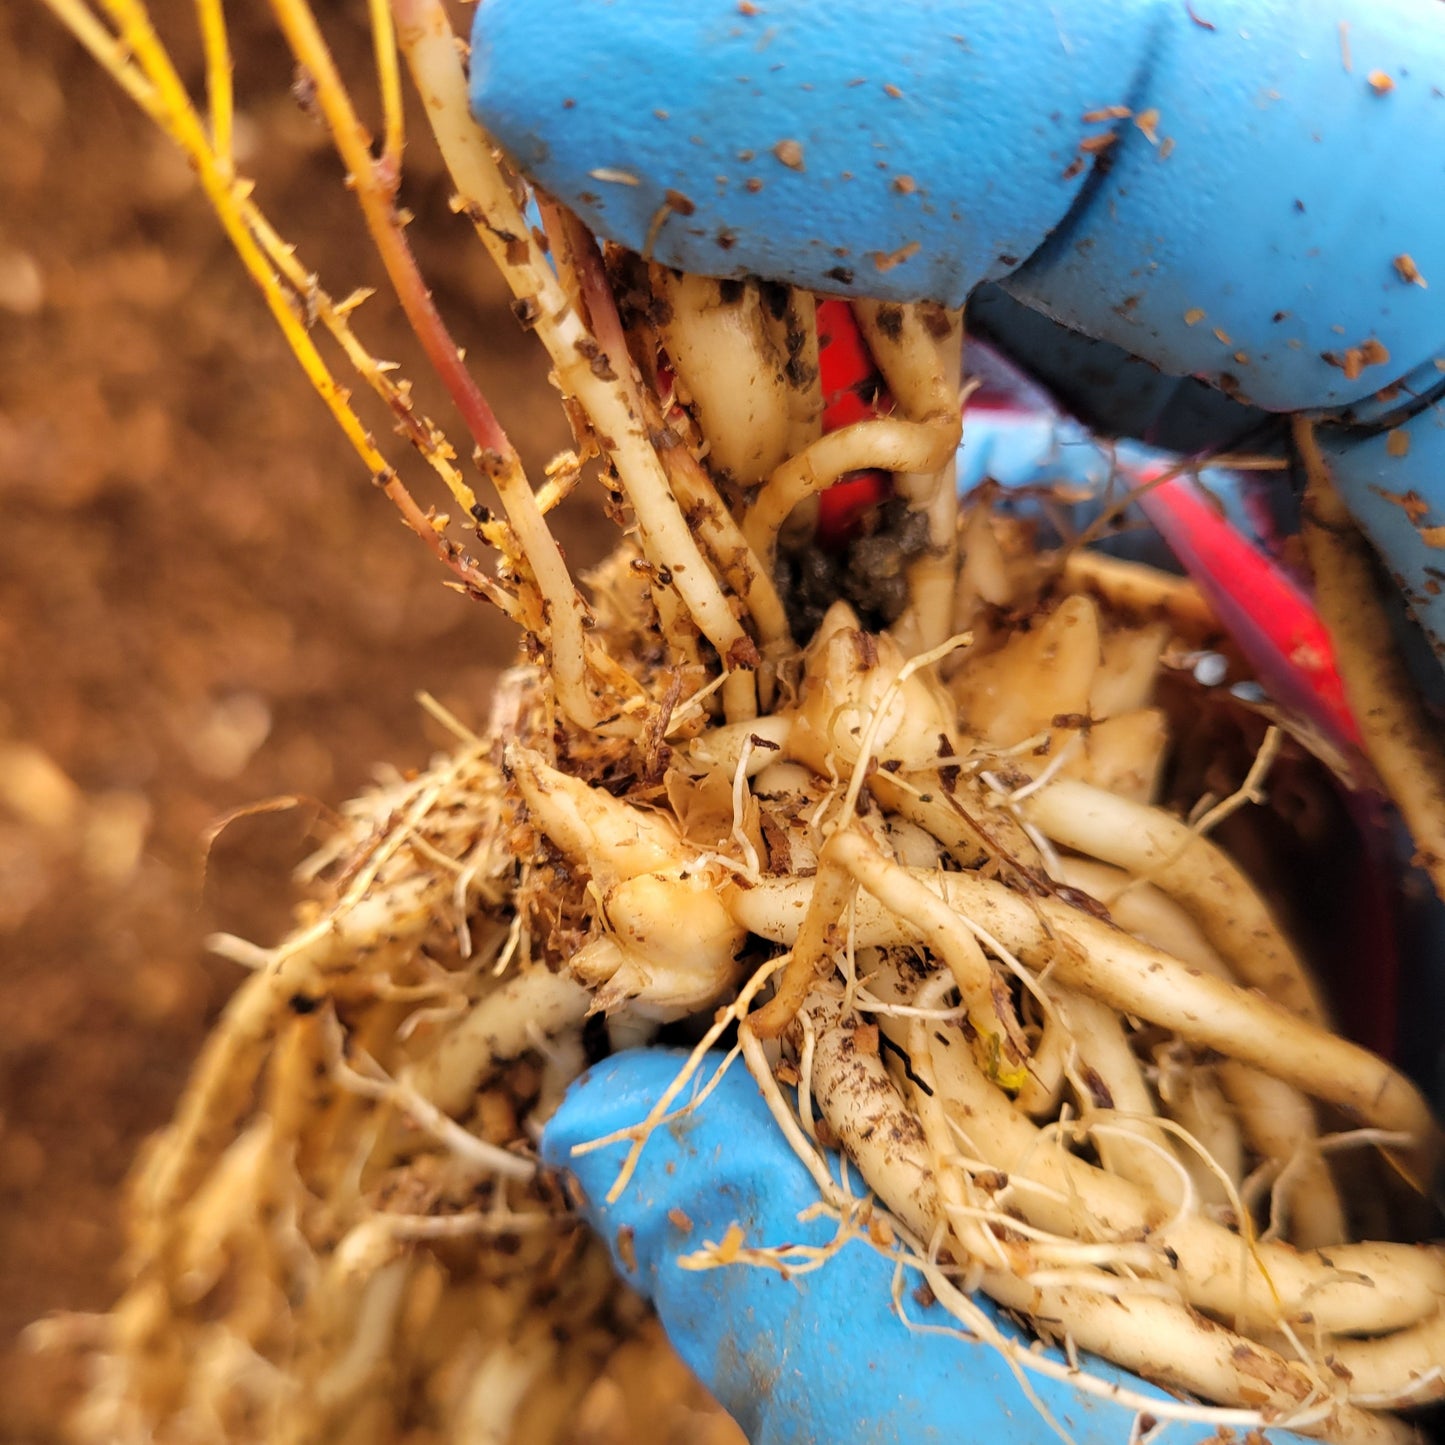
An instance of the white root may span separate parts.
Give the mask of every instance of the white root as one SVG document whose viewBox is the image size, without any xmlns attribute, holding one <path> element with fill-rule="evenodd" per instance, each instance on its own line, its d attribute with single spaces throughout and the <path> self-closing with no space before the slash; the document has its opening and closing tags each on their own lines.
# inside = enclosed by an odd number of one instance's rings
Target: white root
<svg viewBox="0 0 1445 1445">
<path fill-rule="evenodd" d="M 1211 1398 L 1229 1400 L 1244 1395 L 1295 1428 L 1360 1445 L 1408 1442 L 1412 1432 L 1398 1422 L 1322 1398 L 1320 1387 L 1307 1368 L 1167 1300 L 1139 1291 L 1117 1300 L 1108 1289 L 1094 1290 L 1088 1285 L 1034 1285 L 1027 1278 L 1029 1246 L 991 1238 L 983 1247 L 996 1260 L 1002 1253 L 1008 1267 L 1000 1267 L 987 1257 L 975 1259 L 982 1289 L 1005 1307 L 1026 1313 L 1081 1348 L 1107 1355 L 1146 1377 Z M 887 1206 L 918 1237 L 929 1238 L 945 1215 L 926 1131 L 898 1094 L 877 1052 L 875 1030 L 842 1016 L 839 1007 L 814 995 L 804 1009 L 817 1036 L 812 1087 L 825 1115 L 846 1150 Z"/>
<path fill-rule="evenodd" d="M 524 1399 L 534 1383 L 547 1374 L 557 1352 L 556 1344 L 545 1330 L 535 1327 L 525 1332 L 525 1338 L 516 1342 L 500 1341 L 488 1353 L 477 1369 L 458 1411 L 458 1438 L 481 1445 L 507 1445 L 514 1439 L 513 1426 Z"/>
<path fill-rule="evenodd" d="M 1198 1044 L 1263 1069 L 1377 1127 L 1401 1133 L 1414 1142 L 1406 1163 L 1416 1178 L 1426 1178 L 1439 1149 L 1439 1134 L 1422 1097 L 1409 1081 L 1367 1051 L 1234 984 L 1202 974 L 1102 922 L 1053 899 L 1028 899 L 999 883 L 970 874 L 943 873 L 934 880 L 963 927 L 980 928 L 1003 941 L 1026 962 L 1050 968 L 1059 979 L 1125 1013 L 1144 1018 Z M 779 942 L 791 942 L 808 902 L 807 880 L 764 880 L 747 891 L 729 890 L 728 903 L 736 920 L 751 931 Z M 857 900 L 855 926 L 857 946 L 894 945 L 908 941 L 906 926 L 868 899 Z"/>
<path fill-rule="evenodd" d="M 978 1038 L 978 1047 L 1005 1087 L 1019 1088 L 1024 1079 L 1022 1040 L 1008 1000 L 1005 980 L 995 974 L 975 937 L 958 929 L 946 903 L 914 874 L 884 856 L 874 843 L 859 831 L 849 830 L 837 834 L 828 849 L 829 859 L 847 870 L 856 882 L 896 917 L 903 920 L 948 965 Z"/>
<path fill-rule="evenodd" d="M 771 341 L 757 282 L 722 282 L 654 265 L 650 270 L 654 292 L 666 300 L 669 315 L 659 330 L 669 358 L 693 407 L 714 468 L 744 487 L 761 482 L 789 456 L 793 417 L 783 358 Z"/>
<path fill-rule="evenodd" d="M 855 302 L 854 311 L 869 348 L 903 413 L 915 422 L 947 421 L 959 415 L 964 341 L 962 313 L 928 305 L 893 305 L 866 301 Z M 891 631 L 909 655 L 936 647 L 955 630 L 952 624 L 958 569 L 957 443 L 935 469 L 896 476 L 898 492 L 912 508 L 928 515 L 929 550 L 908 566 L 909 606 Z"/>
<path fill-rule="evenodd" d="M 391 1233 L 378 1221 L 358 1225 L 338 1246 L 332 1259 L 324 1288 L 334 1307 L 349 1304 L 355 1315 L 350 1342 L 345 1351 L 314 1384 L 317 1402 L 324 1413 L 336 1412 L 362 1392 L 377 1385 L 377 1367 L 389 1350 L 409 1272 L 409 1264 Z"/>
<path fill-rule="evenodd" d="M 1161 1101 L 1165 1114 L 1179 1125 L 1200 1148 L 1182 1150 L 1182 1161 L 1202 1202 L 1225 1210 L 1232 1209 L 1232 1200 L 1239 1198 L 1245 1175 L 1245 1147 L 1235 1111 L 1219 1085 L 1217 1070 L 1194 1059 L 1192 1051 L 1182 1047 L 1165 1047 L 1156 1055 Z"/>
<path fill-rule="evenodd" d="M 1305 1019 L 1323 1020 L 1324 1008 L 1315 986 L 1263 900 L 1235 864 L 1213 843 L 1162 811 L 1123 800 L 1085 783 L 1062 779 L 1031 797 L 1024 809 L 1025 815 L 1056 843 L 1105 861 L 1151 882 L 1182 904 L 1242 982 L 1259 990 Z"/>
<path fill-rule="evenodd" d="M 1090 722 L 1070 721 L 1070 727 L 1049 729 L 1051 758 L 1041 760 L 1024 754 L 1015 765 L 1041 787 L 1052 762 L 1060 760 L 1048 777 L 1073 778 L 1137 803 L 1148 804 L 1155 798 L 1168 749 L 1169 738 L 1166 717 L 1156 708 L 1141 708 Z M 1077 749 L 1065 757 L 1062 749 L 1073 746 Z"/>
<path fill-rule="evenodd" d="M 938 756 L 940 738 L 955 746 L 955 733 L 951 711 L 939 690 L 885 637 L 875 638 L 861 631 L 855 615 L 841 602 L 830 608 L 805 658 L 804 681 L 799 705 L 793 713 L 786 746 L 787 755 L 812 767 L 821 776 L 840 776 L 865 757 L 913 770 L 927 769 Z"/>
<path fill-rule="evenodd" d="M 928 1035 L 934 1082 L 949 1110 L 960 1142 L 1012 1181 L 1011 1202 L 1026 1221 L 1055 1233 L 1104 1240 L 1150 1239 L 1191 1304 L 1257 1332 L 1275 1331 L 1281 1322 L 1310 1320 L 1328 1333 L 1346 1334 L 1398 1330 L 1431 1318 L 1445 1300 L 1445 1253 L 1389 1243 L 1347 1244 L 1323 1253 L 1302 1251 L 1274 1242 L 1249 1242 L 1203 1213 L 1167 1210 L 1158 1196 L 1069 1152 L 1058 1128 L 1041 1129 L 1025 1117 L 983 1073 L 956 1029 L 934 1025 Z M 887 999 L 910 999 L 914 992 L 886 968 L 874 977 L 873 988 Z M 880 1026 L 903 1047 L 913 1039 L 906 1023 L 881 1014 Z"/>
<path fill-rule="evenodd" d="M 685 865 L 688 859 L 675 825 L 662 813 L 636 808 L 547 765 L 537 752 L 517 746 L 508 753 L 508 765 L 522 795 L 541 828 L 564 853 L 609 880 L 624 880 Z"/>
<path fill-rule="evenodd" d="M 955 452 L 961 435 L 961 424 L 957 419 L 919 424 L 899 418 L 881 418 L 853 424 L 823 436 L 773 471 L 743 521 L 744 534 L 757 555 L 770 570 L 776 554 L 778 534 L 791 513 L 804 500 L 820 493 L 848 472 L 876 468 L 900 472 L 936 473 Z"/>
<path fill-rule="evenodd" d="M 1275 1186 L 1276 1212 L 1284 1214 L 1290 1239 L 1306 1248 L 1330 1247 L 1349 1237 L 1343 1206 L 1327 1164 L 1317 1145 L 1318 1125 L 1314 1109 L 1300 1091 L 1260 1070 L 1231 1061 L 1222 1063 L 1218 1071 L 1220 1086 L 1238 1115 L 1249 1146 L 1259 1156 L 1274 1163 L 1279 1170 Z"/>
<path fill-rule="evenodd" d="M 1344 1211 L 1335 1182 L 1315 1142 L 1319 1131 L 1313 1108 L 1300 1092 L 1261 1070 L 1227 1060 L 1217 1070 L 1219 1083 L 1243 1126 L 1251 1148 L 1289 1173 L 1276 1186 L 1291 1224 L 1290 1237 L 1305 1248 L 1332 1245 L 1348 1237 Z M 1134 935 L 1190 965 L 1218 977 L 1230 978 L 1230 970 L 1186 911 L 1156 887 L 1109 866 L 1080 859 L 1065 860 L 1058 880 L 1086 890 L 1109 906 L 1114 921 Z"/>
<path fill-rule="evenodd" d="M 680 1017 L 719 1000 L 736 982 L 735 956 L 744 938 L 717 893 L 715 880 L 683 841 L 674 823 L 663 813 L 642 810 L 546 765 L 534 751 L 514 747 L 507 756 L 519 789 L 539 827 L 578 866 L 590 870 L 608 933 L 600 946 L 583 953 L 576 961 L 582 981 L 597 992 L 592 1007 L 609 1011 L 626 1003 L 645 1017 L 665 1020 Z"/>
<path fill-rule="evenodd" d="M 1038 1042 L 1033 1048 L 1028 1061 L 1028 1079 L 1016 1097 L 1017 1107 L 1025 1114 L 1034 1119 L 1051 1117 L 1057 1112 L 1066 1084 L 1066 1072 L 1071 1050 L 1071 1042 L 1067 1029 L 1055 1013 L 1048 1017 L 1043 1024 Z"/>
<path fill-rule="evenodd" d="M 1101 663 L 1090 684 L 1088 711 L 1094 719 L 1111 718 L 1148 707 L 1153 701 L 1160 660 L 1169 637 L 1167 625 L 1158 622 L 1137 627 L 1118 627 L 1100 632 Z"/>
<path fill-rule="evenodd" d="M 538 1030 L 546 1037 L 582 1019 L 591 1004 L 590 994 L 569 977 L 534 966 L 503 983 L 472 1006 L 462 1020 L 441 1034 L 434 1049 L 412 1070 L 408 1081 L 443 1112 L 454 1115 L 461 1111 L 495 1067 L 532 1049 Z"/>
<path fill-rule="evenodd" d="M 934 1173 L 927 1160 L 925 1135 L 916 1117 L 904 1109 L 878 1053 L 878 1027 L 843 1015 L 840 1003 L 812 993 L 802 1009 L 814 1036 L 812 1090 L 821 1112 L 849 1156 L 892 1212 L 920 1238 L 929 1238 L 940 1216 Z"/>
<path fill-rule="evenodd" d="M 1090 717 L 1090 692 L 1101 662 L 1100 626 L 1097 610 L 1088 597 L 1069 597 L 1028 632 L 1017 632 L 997 651 L 975 658 L 951 680 L 950 689 L 959 707 L 962 729 L 987 743 L 1008 746 L 1049 730 L 1053 719 L 1062 715 Z"/>
<path fill-rule="evenodd" d="M 1374 558 L 1337 490 L 1310 421 L 1301 415 L 1294 420 L 1293 435 L 1308 477 L 1302 517 L 1302 535 L 1316 587 L 1317 605 L 1334 647 L 1347 698 L 1360 727 L 1364 750 L 1410 829 L 1419 865 L 1430 874 L 1439 897 L 1445 900 L 1445 748 L 1441 745 L 1438 726 L 1423 708 L 1394 639 L 1390 617 L 1377 591 Z"/>
<path fill-rule="evenodd" d="M 1176 636 L 1195 647 L 1229 646 L 1204 594 L 1190 578 L 1169 575 L 1144 564 L 1116 558 L 1102 552 L 1074 549 L 1068 553 L 1060 580 L 1068 591 L 1096 598 L 1117 613 L 1143 624 L 1164 621 Z"/>
<path fill-rule="evenodd" d="M 621 705 L 596 696 L 588 681 L 585 630 L 591 617 L 572 580 L 558 544 L 552 534 L 529 483 L 516 465 L 493 467 L 491 477 L 511 525 L 526 556 L 541 594 L 551 646 L 553 680 L 563 712 L 577 725 L 590 728 L 600 726 Z M 624 701 L 640 700 L 640 689 L 632 689 Z"/>
<path fill-rule="evenodd" d="M 1349 1372 L 1351 1398 L 1360 1398 L 1376 1408 L 1405 1408 L 1445 1398 L 1445 1308 L 1412 1327 L 1377 1339 L 1331 1341 L 1327 1362 Z"/>
<path fill-rule="evenodd" d="M 1111 1008 L 1077 992 L 1052 983 L 1045 986 L 1062 1028 L 1073 1041 L 1066 1069 L 1075 1083 L 1075 1093 L 1086 1128 L 1092 1120 L 1104 1120 L 1112 1127 L 1097 1134 L 1097 1149 L 1109 1170 L 1150 1191 L 1171 1209 L 1181 1204 L 1184 1192 L 1178 1164 L 1168 1136 L 1152 1121 L 1157 1109 L 1119 1017 Z"/>
<path fill-rule="evenodd" d="M 853 311 L 872 356 L 900 407 L 911 420 L 922 421 L 951 417 L 958 407 L 963 338 L 962 313 L 929 305 L 887 303 L 861 299 L 853 302 Z"/>
<path fill-rule="evenodd" d="M 960 543 L 961 558 L 954 598 L 953 627 L 956 632 L 976 627 L 987 607 L 1005 608 L 1013 601 L 1014 581 L 993 525 L 990 490 L 985 488 L 972 494 L 975 499 L 967 514 Z"/>
<path fill-rule="evenodd" d="M 753 746 L 747 757 L 745 776 L 751 780 L 773 763 L 778 752 L 787 741 L 791 725 L 785 715 L 775 715 L 716 727 L 701 734 L 690 744 L 688 752 L 691 759 L 704 768 L 719 770 L 730 778 L 736 773 L 745 748 L 751 740 L 762 740 L 763 746 Z"/>
<path fill-rule="evenodd" d="M 794 455 L 802 451 L 821 434 L 824 405 L 821 383 L 820 350 L 816 316 L 817 298 L 810 292 L 789 287 L 781 314 L 775 314 L 772 308 L 764 307 L 764 323 L 778 356 L 785 357 L 784 373 L 788 388 L 790 427 L 785 455 Z"/>
<path fill-rule="evenodd" d="M 684 445 L 663 445 L 660 455 L 672 488 L 689 521 L 708 550 L 721 575 L 741 601 L 755 628 L 766 666 L 775 667 L 778 656 L 792 650 L 792 641 L 784 607 L 771 575 L 751 549 L 741 529 L 728 510 L 708 473 Z M 645 413 L 660 437 L 667 439 L 670 433 L 663 428 L 661 416 L 645 394 L 642 399 Z"/>
</svg>

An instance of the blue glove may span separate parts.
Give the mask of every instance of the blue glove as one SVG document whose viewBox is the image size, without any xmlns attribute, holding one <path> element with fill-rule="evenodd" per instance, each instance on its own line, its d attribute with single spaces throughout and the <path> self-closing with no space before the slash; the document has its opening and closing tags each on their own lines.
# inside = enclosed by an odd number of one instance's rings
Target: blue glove
<svg viewBox="0 0 1445 1445">
<path fill-rule="evenodd" d="M 1185 452 L 1249 436 L 1264 411 L 1326 410 L 1339 420 L 1327 438 L 1341 487 L 1437 651 L 1445 650 L 1445 513 L 1445 435 L 1433 409 L 1445 385 L 1445 98 L 1445 8 L 1431 0 L 1187 0 L 1014 0 L 1010 3 L 737 0 L 491 0 L 478 11 L 472 74 L 474 109 L 523 170 L 578 211 L 595 230 L 677 267 L 715 275 L 764 274 L 826 292 L 975 304 L 974 325 L 1056 390 L 1089 423 Z"/>
<path fill-rule="evenodd" d="M 892 1306 L 894 1264 L 864 1241 L 853 1240 L 821 1268 L 786 1279 L 769 1268 L 740 1264 L 700 1271 L 682 1269 L 676 1261 L 740 1224 L 746 1245 L 827 1245 L 836 1231 L 826 1218 L 800 1223 L 797 1216 L 817 1200 L 817 1186 L 791 1151 L 742 1065 L 737 1063 L 704 1105 L 653 1134 L 618 1205 L 604 1202 L 624 1156 L 624 1146 L 571 1157 L 572 1146 L 640 1122 L 674 1077 L 683 1054 L 634 1050 L 605 1060 L 575 1084 L 543 1135 L 542 1153 L 548 1164 L 573 1174 L 586 1197 L 583 1213 L 609 1246 L 622 1277 L 654 1302 L 671 1341 L 756 1445 L 841 1442 L 1006 1442 L 1010 1445 L 1058 1445 L 1059 1437 L 1038 1412 L 996 1349 L 976 1341 L 904 1329 Z M 1121 1445 L 1130 1439 L 1135 1411 L 1030 1372 L 1030 1387 L 1077 1445 Z M 928 1327 L 950 1327 L 951 1316 L 914 1298 L 919 1277 L 904 1275 L 902 1301 L 910 1320 Z M 1104 1362 L 1084 1357 L 1090 1372 L 1162 1402 L 1167 1396 Z M 1168 1434 L 1181 1445 L 1216 1437 L 1201 1426 L 1174 1424 Z M 984 1303 L 1005 1335 L 1019 1339 L 1018 1330 Z M 1275 1445 L 1304 1445 L 1288 1432 L 1271 1431 Z"/>
</svg>

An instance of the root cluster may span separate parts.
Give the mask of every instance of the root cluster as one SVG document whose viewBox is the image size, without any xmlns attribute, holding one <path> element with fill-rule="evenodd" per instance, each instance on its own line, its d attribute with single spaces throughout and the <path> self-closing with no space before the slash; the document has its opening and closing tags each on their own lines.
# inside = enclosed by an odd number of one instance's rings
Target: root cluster
<svg viewBox="0 0 1445 1445">
<path fill-rule="evenodd" d="M 304 0 L 272 0 L 285 39 L 312 83 L 395 291 L 469 430 L 477 483 L 494 487 L 501 515 L 479 506 L 445 439 L 356 340 L 348 320 L 280 244 L 230 166 L 223 25 L 204 4 L 210 84 L 204 125 L 136 0 L 50 1 L 186 150 L 311 375 L 374 474 L 463 585 L 520 624 L 526 660 L 502 684 L 490 722 L 421 774 L 361 798 L 308 870 L 315 897 L 279 948 L 216 941 L 250 970 L 133 1185 L 131 1283 L 110 1315 L 48 1325 L 51 1341 L 87 1347 L 97 1368 L 79 1427 L 92 1440 L 546 1440 L 599 1420 L 619 1433 L 649 1389 L 706 1409 L 534 1158 L 535 1134 L 589 1058 L 672 1030 L 740 1054 L 844 1228 L 865 1205 L 838 1193 L 816 1150 L 844 1148 L 872 1192 L 870 1234 L 956 1318 L 961 1348 L 1003 1349 L 1019 1372 L 1068 1373 L 1080 1389 L 1121 1398 L 1076 1352 L 1103 1355 L 1177 1392 L 1162 1414 L 1241 1429 L 1277 1423 L 1345 1443 L 1408 1439 L 1400 1411 L 1445 1394 L 1445 1256 L 1438 1247 L 1358 1238 L 1363 1224 L 1411 1239 L 1409 1196 L 1436 1168 L 1440 1133 L 1412 1083 L 1332 1030 L 1320 987 L 1285 931 L 1280 908 L 1208 834 L 1220 817 L 1265 797 L 1275 734 L 1228 798 L 1187 817 L 1166 806 L 1180 715 L 1204 705 L 1187 667 L 1199 604 L 1178 581 L 1082 565 L 994 515 L 987 489 L 960 506 L 953 475 L 965 374 L 961 318 L 932 306 L 857 306 L 858 320 L 897 406 L 891 414 L 823 435 L 814 297 L 782 287 L 681 276 L 598 245 L 545 197 L 540 231 L 522 214 L 523 190 L 467 116 L 462 61 L 439 0 L 374 4 L 385 120 L 378 158 Z M 578 442 L 535 490 L 452 345 L 408 250 L 400 214 L 399 44 L 457 189 L 454 209 L 475 228 L 550 357 Z M 864 467 L 888 470 L 909 540 L 887 621 L 788 595 L 822 489 Z M 454 538 L 457 523 L 419 509 L 321 361 L 316 329 L 329 332 L 451 493 L 490 569 Z M 594 460 L 622 533 L 611 561 L 579 588 L 547 522 Z M 981 1290 L 1062 1355 L 1027 1349 L 974 1303 Z M 749 1240 L 728 1259 L 765 1260 L 773 1241 Z"/>
</svg>

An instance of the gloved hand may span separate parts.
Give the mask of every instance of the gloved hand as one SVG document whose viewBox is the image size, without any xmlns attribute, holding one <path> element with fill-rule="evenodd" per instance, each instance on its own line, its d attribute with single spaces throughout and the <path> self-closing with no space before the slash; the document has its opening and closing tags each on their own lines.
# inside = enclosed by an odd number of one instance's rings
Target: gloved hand
<svg viewBox="0 0 1445 1445">
<path fill-rule="evenodd" d="M 826 292 L 959 303 L 972 296 L 972 328 L 991 337 L 1092 425 L 1182 451 L 1262 439 L 1259 411 L 1325 410 L 1337 481 L 1439 655 L 1445 650 L 1445 435 L 1434 407 L 1445 389 L 1445 9 L 1429 0 L 1147 0 L 875 5 L 871 0 L 688 0 L 491 0 L 479 9 L 472 64 L 474 110 L 522 169 L 602 233 L 669 264 L 713 275 L 765 274 Z"/>
<path fill-rule="evenodd" d="M 605 1060 L 574 1085 L 542 1137 L 543 1158 L 573 1175 L 586 1197 L 585 1214 L 609 1247 L 621 1276 L 654 1301 L 666 1331 L 684 1359 L 737 1420 L 753 1445 L 963 1442 L 1057 1445 L 1060 1437 L 1035 1407 L 997 1348 L 934 1331 L 955 1324 L 942 1308 L 919 1301 L 917 1274 L 903 1276 L 900 1309 L 924 1331 L 904 1328 L 893 1308 L 894 1264 L 863 1239 L 852 1240 L 822 1267 L 786 1278 L 769 1267 L 740 1264 L 698 1271 L 677 1262 L 740 1225 L 745 1247 L 828 1244 L 836 1234 L 832 1221 L 797 1217 L 817 1201 L 817 1187 L 785 1141 L 741 1063 L 735 1064 L 714 1093 L 691 1113 L 655 1131 L 625 1192 L 614 1207 L 605 1202 L 625 1153 L 624 1145 L 572 1157 L 572 1147 L 641 1121 L 672 1080 L 685 1056 L 674 1052 L 634 1050 Z M 1067 1382 L 1031 1371 L 1025 1375 L 1039 1402 L 1078 1445 L 1125 1445 L 1142 1404 L 1163 1414 L 1170 1398 L 1105 1362 L 1084 1357 L 1090 1372 L 1130 1393 L 1126 1404 L 1086 1395 Z M 1216 1437 L 1203 1426 L 1175 1423 L 1168 1437 L 1182 1445 Z M 984 1300 L 981 1305 L 1011 1341 L 1021 1336 Z M 1305 1445 L 1297 1436 L 1272 1430 L 1274 1445 Z"/>
</svg>

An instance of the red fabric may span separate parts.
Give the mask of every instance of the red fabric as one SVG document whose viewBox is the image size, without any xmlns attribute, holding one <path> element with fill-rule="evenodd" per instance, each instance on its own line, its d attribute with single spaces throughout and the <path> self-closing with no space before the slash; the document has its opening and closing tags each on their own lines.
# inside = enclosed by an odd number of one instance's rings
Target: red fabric
<svg viewBox="0 0 1445 1445">
<path fill-rule="evenodd" d="M 823 413 L 822 424 L 825 433 L 892 411 L 893 403 L 867 347 L 848 301 L 822 298 L 817 307 Z M 817 536 L 818 544 L 828 550 L 841 550 L 856 533 L 863 514 L 892 495 L 892 478 L 886 471 L 870 470 L 847 474 L 821 495 Z"/>
</svg>

